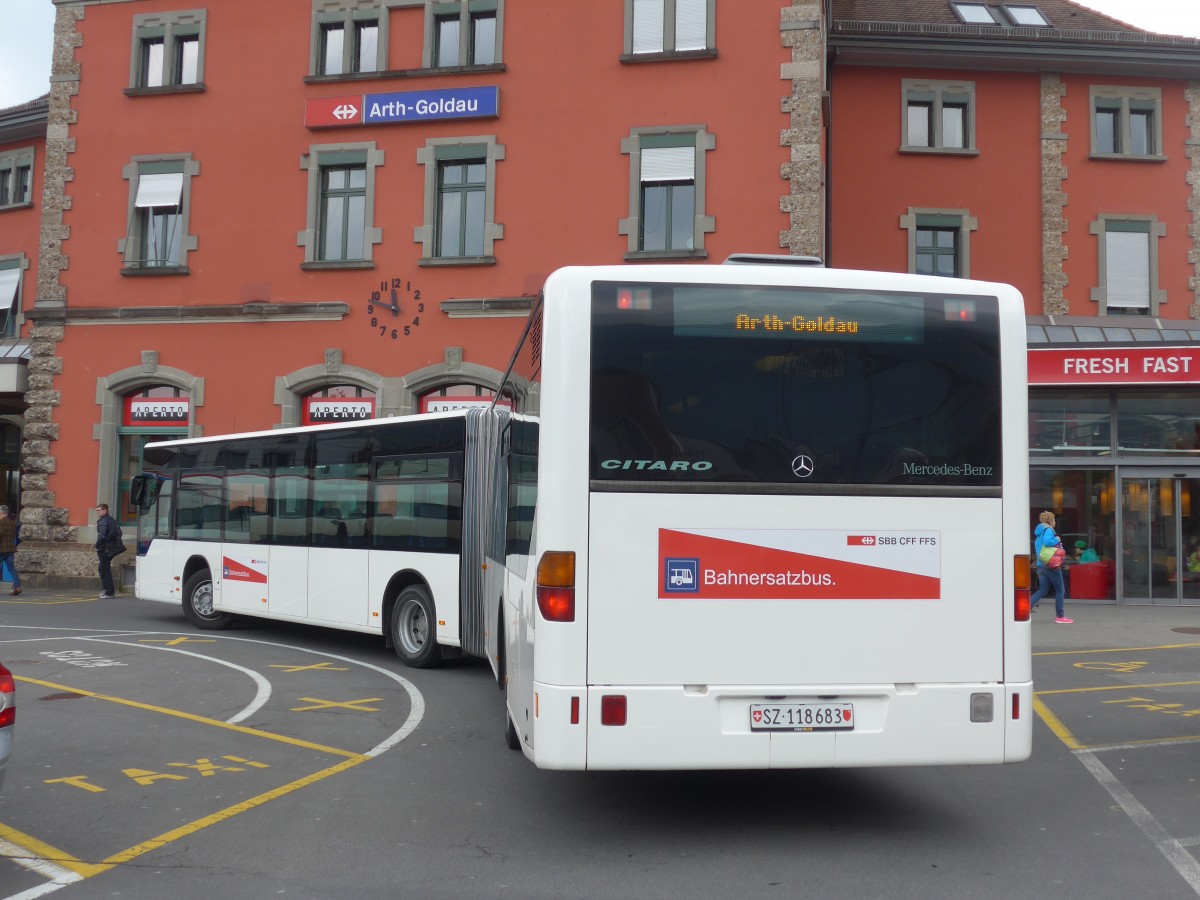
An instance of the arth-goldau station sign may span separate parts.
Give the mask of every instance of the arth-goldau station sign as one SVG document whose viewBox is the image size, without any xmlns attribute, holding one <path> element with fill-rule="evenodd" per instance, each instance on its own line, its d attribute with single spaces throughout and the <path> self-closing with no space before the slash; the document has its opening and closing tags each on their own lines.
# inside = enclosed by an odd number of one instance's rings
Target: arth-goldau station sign
<svg viewBox="0 0 1200 900">
<path fill-rule="evenodd" d="M 371 94 L 308 99 L 305 108 L 305 125 L 309 128 L 320 128 L 419 122 L 452 119 L 498 117 L 498 86 L 479 87 Z"/>
</svg>

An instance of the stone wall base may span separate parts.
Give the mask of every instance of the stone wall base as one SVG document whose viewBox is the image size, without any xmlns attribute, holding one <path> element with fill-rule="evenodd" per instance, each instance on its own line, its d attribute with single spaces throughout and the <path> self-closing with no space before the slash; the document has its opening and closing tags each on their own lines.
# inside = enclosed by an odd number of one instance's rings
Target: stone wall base
<svg viewBox="0 0 1200 900">
<path fill-rule="evenodd" d="M 97 555 L 92 544 L 35 541 L 23 540 L 17 548 L 15 562 L 23 586 L 34 588 L 49 588 L 94 593 L 100 592 Z M 135 579 L 135 559 L 132 546 L 126 543 L 127 551 L 113 561 L 114 583 L 118 590 L 132 591 Z"/>
</svg>

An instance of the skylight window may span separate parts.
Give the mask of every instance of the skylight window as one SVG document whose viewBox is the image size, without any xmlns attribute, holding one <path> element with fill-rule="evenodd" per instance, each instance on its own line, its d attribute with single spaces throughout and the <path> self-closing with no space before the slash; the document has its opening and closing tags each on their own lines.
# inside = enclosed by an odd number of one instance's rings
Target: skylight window
<svg viewBox="0 0 1200 900">
<path fill-rule="evenodd" d="M 1005 5 L 1004 10 L 1017 26 L 1039 27 L 1047 27 L 1049 23 L 1037 7 L 1029 6 Z"/>
<path fill-rule="evenodd" d="M 952 2 L 951 6 L 961 21 L 966 24 L 995 25 L 999 23 L 991 9 L 985 3 L 971 2 Z"/>
</svg>

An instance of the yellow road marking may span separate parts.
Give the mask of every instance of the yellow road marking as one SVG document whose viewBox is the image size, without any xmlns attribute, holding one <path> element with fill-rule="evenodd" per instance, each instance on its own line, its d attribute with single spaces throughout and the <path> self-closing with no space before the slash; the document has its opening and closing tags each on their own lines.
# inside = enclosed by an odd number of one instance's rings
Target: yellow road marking
<svg viewBox="0 0 1200 900">
<path fill-rule="evenodd" d="M 112 868 L 112 866 L 87 863 L 38 839 L 0 823 L 0 837 L 41 859 L 50 861 L 84 878 L 88 878 Z"/>
<path fill-rule="evenodd" d="M 1038 715 L 1056 736 L 1069 748 L 1073 750 L 1082 749 L 1082 745 L 1078 742 L 1070 731 L 1065 725 L 1035 694 L 1034 699 L 1034 708 Z"/>
<path fill-rule="evenodd" d="M 1043 651 L 1032 653 L 1034 657 L 1049 656 L 1079 655 L 1090 654 L 1139 652 L 1161 650 L 1184 649 L 1200 647 L 1200 643 L 1186 643 L 1180 644 L 1125 648 L 1097 649 L 1050 651 Z"/>
<path fill-rule="evenodd" d="M 334 667 L 328 662 L 323 662 L 311 665 L 282 665 L 272 664 L 267 667 L 284 670 L 285 673 L 295 673 L 305 671 L 349 671 L 348 667 Z"/>
<path fill-rule="evenodd" d="M 355 711 L 378 712 L 378 708 L 358 705 L 373 702 L 379 702 L 384 698 L 365 698 L 358 700 L 341 702 L 324 700 L 308 697 L 300 697 L 299 699 L 313 703 L 313 706 L 293 708 L 289 711 L 306 711 L 337 708 L 351 709 Z"/>
<path fill-rule="evenodd" d="M 367 758 L 356 752 L 340 749 L 244 726 L 225 722 L 177 710 L 152 705 L 22 676 L 14 676 L 17 681 L 34 684 L 61 691 L 67 691 L 89 697 L 135 708 L 171 716 L 204 725 L 213 726 L 236 732 L 335 755 L 361 760 Z"/>
<path fill-rule="evenodd" d="M 1040 690 L 1034 692 L 1039 696 L 1044 695 L 1093 692 L 1120 690 L 1135 690 L 1143 688 L 1150 688 L 1184 686 L 1195 686 L 1200 685 L 1200 681 L 1182 681 L 1178 682 L 1112 685 L 1079 688 Z"/>
<path fill-rule="evenodd" d="M 147 639 L 140 639 L 139 642 L 146 643 L 156 643 L 163 644 L 167 646 L 175 646 L 187 643 L 200 642 L 215 643 L 215 639 L 199 639 L 182 636 L 169 640 Z"/>
<path fill-rule="evenodd" d="M 96 598 L 67 598 L 55 600 L 31 598 L 26 600 L 0 600 L 0 604 L 21 605 L 58 605 L 68 603 L 74 603 L 95 602 Z"/>
<path fill-rule="evenodd" d="M 102 862 L 105 869 L 125 862 L 210 826 L 229 819 L 241 813 L 262 805 L 267 802 L 295 791 L 367 761 L 369 757 L 356 754 L 356 758 L 348 759 L 335 765 L 231 806 L 226 809 L 198 819 L 109 857 Z"/>
</svg>

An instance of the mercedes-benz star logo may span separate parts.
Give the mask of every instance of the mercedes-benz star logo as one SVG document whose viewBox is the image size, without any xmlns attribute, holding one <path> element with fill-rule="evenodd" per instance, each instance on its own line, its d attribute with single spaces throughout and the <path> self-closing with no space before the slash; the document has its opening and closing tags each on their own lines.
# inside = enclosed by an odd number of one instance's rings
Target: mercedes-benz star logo
<svg viewBox="0 0 1200 900">
<path fill-rule="evenodd" d="M 797 477 L 804 478 L 810 477 L 814 469 L 814 464 L 811 458 L 805 455 L 799 455 L 792 462 L 792 471 Z"/>
</svg>

